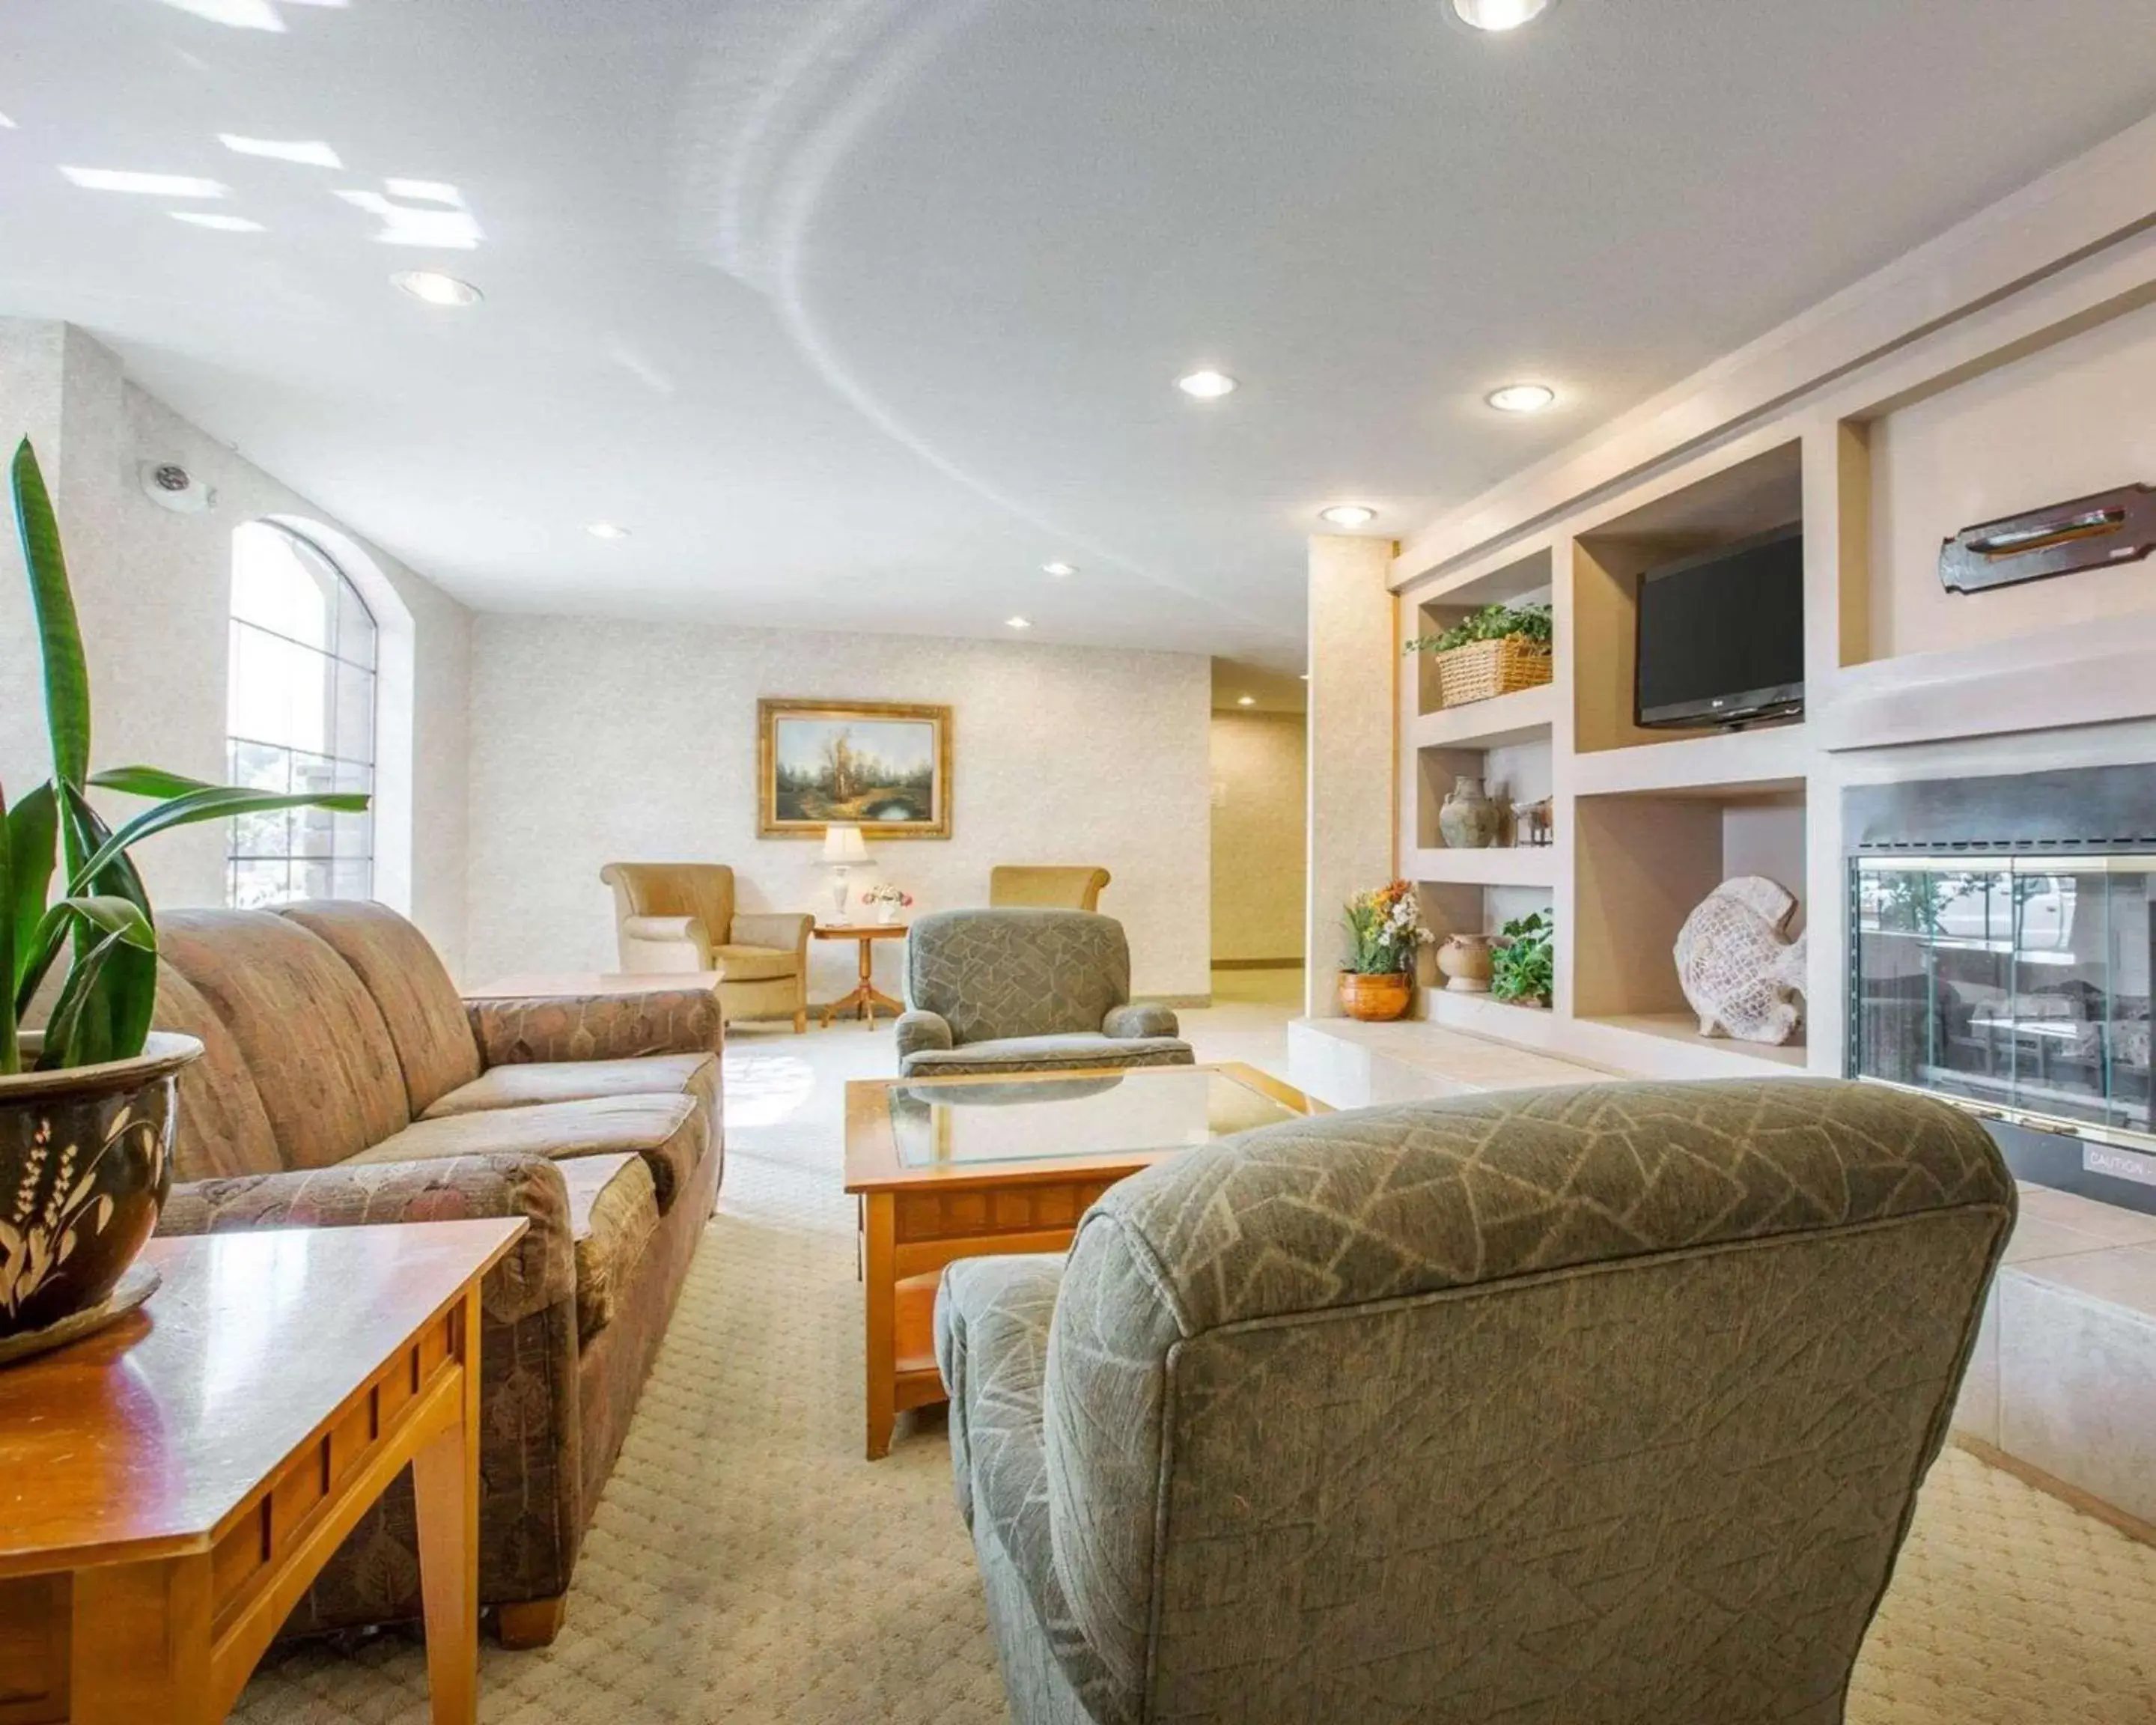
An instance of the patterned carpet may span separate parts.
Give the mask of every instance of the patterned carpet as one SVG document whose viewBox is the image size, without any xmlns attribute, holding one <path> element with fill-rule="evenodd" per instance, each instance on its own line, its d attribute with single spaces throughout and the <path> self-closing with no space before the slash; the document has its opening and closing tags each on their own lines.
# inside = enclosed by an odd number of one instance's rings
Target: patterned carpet
<svg viewBox="0 0 2156 1725">
<path fill-rule="evenodd" d="M 951 1503 L 946 1446 L 932 1421 L 906 1435 L 886 1461 L 860 1458 L 860 1321 L 850 1204 L 838 1189 L 841 1081 L 891 1070 L 888 1034 L 806 1037 L 742 1039 L 728 1061 L 729 1158 L 721 1204 L 584 1548 L 563 1635 L 544 1652 L 483 1654 L 481 1718 L 490 1725 L 987 1725 L 1004 1717 L 968 1545 Z M 2134 1725 L 2156 1721 L 2156 1553 L 1953 1450 L 1928 1482 L 1916 1528 L 1860 1668 L 1850 1725 Z M 415 1640 L 394 1632 L 348 1645 L 317 1645 L 272 1656 L 233 1716 L 247 1725 L 425 1725 L 424 1666 Z M 1257 1050 L 1206 1047 L 1221 1058 Z"/>
</svg>

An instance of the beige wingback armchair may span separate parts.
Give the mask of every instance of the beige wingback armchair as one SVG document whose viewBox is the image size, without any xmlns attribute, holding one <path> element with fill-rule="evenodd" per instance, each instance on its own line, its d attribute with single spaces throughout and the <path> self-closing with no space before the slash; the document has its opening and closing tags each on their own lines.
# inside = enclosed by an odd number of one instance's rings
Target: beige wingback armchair
<svg viewBox="0 0 2156 1725">
<path fill-rule="evenodd" d="M 1110 884 L 1111 876 L 1106 869 L 1091 865 L 1058 866 L 999 865 L 991 869 L 989 898 L 990 907 L 1042 907 L 1096 911 L 1100 893 Z"/>
<path fill-rule="evenodd" d="M 600 878 L 614 891 L 621 968 L 631 973 L 716 971 L 721 973 L 720 999 L 727 1020 L 791 1018 L 797 1034 L 807 1029 L 808 948 L 814 919 L 806 913 L 749 913 L 736 911 L 733 869 L 716 863 L 616 863 L 604 866 Z"/>
</svg>

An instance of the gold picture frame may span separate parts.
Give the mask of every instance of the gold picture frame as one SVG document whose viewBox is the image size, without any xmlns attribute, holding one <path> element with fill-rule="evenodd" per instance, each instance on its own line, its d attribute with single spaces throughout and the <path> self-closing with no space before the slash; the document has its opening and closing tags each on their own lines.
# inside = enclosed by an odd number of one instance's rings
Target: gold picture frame
<svg viewBox="0 0 2156 1725">
<path fill-rule="evenodd" d="M 758 836 L 819 839 L 830 821 L 855 820 L 868 840 L 950 838 L 952 818 L 952 708 L 947 706 L 767 698 L 758 701 Z"/>
</svg>

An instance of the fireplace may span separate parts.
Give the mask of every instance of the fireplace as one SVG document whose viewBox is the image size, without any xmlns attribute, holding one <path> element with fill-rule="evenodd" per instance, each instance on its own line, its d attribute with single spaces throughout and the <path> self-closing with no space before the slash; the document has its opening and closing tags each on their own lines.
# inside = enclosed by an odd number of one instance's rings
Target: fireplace
<svg viewBox="0 0 2156 1725">
<path fill-rule="evenodd" d="M 2156 1140 L 2151 1057 L 2151 976 L 2156 967 L 2156 768 L 2130 767 L 1851 788 L 1844 793 L 1848 860 L 1848 1071 L 1857 1077 L 1926 1091 L 1959 1102 L 2009 1127 L 1999 1134 L 2019 1173 L 2156 1209 Z"/>
</svg>

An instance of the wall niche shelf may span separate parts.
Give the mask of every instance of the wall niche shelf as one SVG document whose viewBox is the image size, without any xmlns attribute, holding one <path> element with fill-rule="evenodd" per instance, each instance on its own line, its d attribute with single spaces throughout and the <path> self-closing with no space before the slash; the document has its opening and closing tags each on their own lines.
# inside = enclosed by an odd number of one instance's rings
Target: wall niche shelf
<svg viewBox="0 0 2156 1725">
<path fill-rule="evenodd" d="M 1456 850 L 1441 846 L 1419 850 L 1412 855 L 1412 878 L 1421 883 L 1553 888 L 1557 877 L 1557 850 L 1554 845 Z"/>
<path fill-rule="evenodd" d="M 1787 1076 L 1806 1070 L 1810 1054 L 1800 1029 L 1798 1039 L 1786 1045 L 1769 1045 L 1700 1035 L 1696 1017 L 1687 1012 L 1620 1015 L 1581 1020 L 1579 1027 L 1587 1047 L 1594 1050 L 1602 1061 L 1625 1070 L 1652 1071 L 1671 1078 Z"/>
<path fill-rule="evenodd" d="M 1807 725 L 1798 721 L 1736 732 L 1672 733 L 1661 743 L 1607 750 L 1578 757 L 1573 764 L 1573 788 L 1579 795 L 1655 792 L 1718 795 L 1740 792 L 1802 791 L 1806 779 L 1809 741 Z"/>
<path fill-rule="evenodd" d="M 1558 700 L 1554 683 L 1462 706 L 1419 714 L 1414 721 L 1413 740 L 1417 747 L 1481 751 L 1550 740 Z"/>
</svg>

